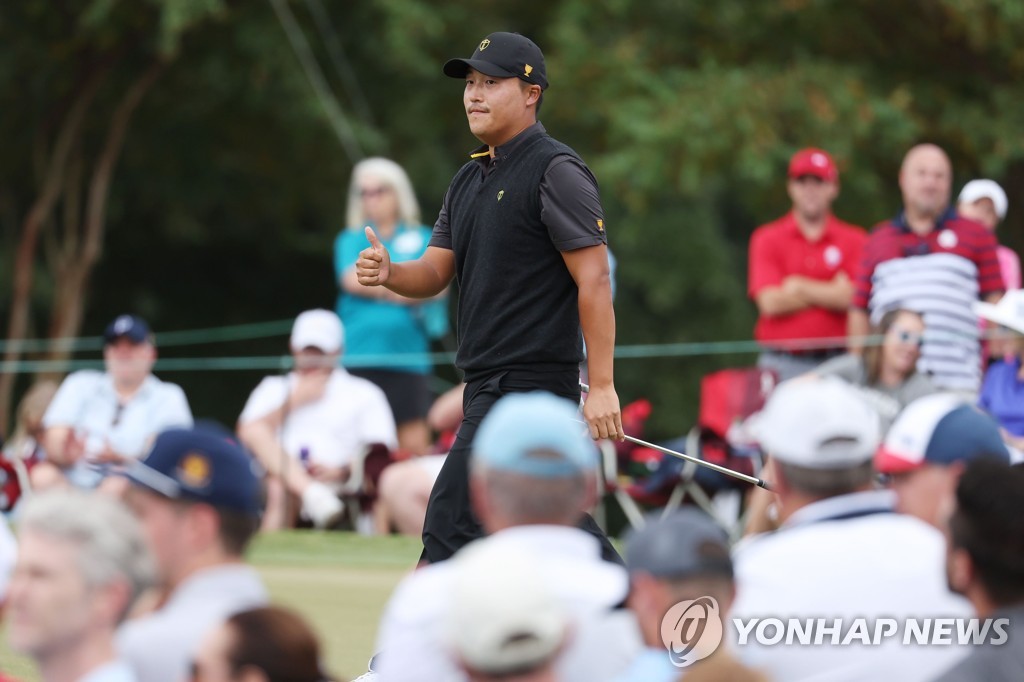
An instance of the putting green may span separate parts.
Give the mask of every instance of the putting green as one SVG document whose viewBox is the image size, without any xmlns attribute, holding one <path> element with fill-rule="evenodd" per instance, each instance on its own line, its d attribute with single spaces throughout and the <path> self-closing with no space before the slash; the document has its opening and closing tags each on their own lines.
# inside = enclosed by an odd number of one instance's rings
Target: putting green
<svg viewBox="0 0 1024 682">
<path fill-rule="evenodd" d="M 259 536 L 251 551 L 250 560 L 260 571 L 275 603 L 295 608 L 309 620 L 316 630 L 324 647 L 327 666 L 332 674 L 346 678 L 353 678 L 365 672 L 367 662 L 372 653 L 380 614 L 393 587 L 416 564 L 421 546 L 418 538 L 388 537 L 363 537 L 350 533 L 325 533 L 309 531 L 287 531 Z M 39 679 L 32 663 L 9 652 L 5 636 L 0 644 L 0 670 L 24 682 L 35 682 Z"/>
</svg>

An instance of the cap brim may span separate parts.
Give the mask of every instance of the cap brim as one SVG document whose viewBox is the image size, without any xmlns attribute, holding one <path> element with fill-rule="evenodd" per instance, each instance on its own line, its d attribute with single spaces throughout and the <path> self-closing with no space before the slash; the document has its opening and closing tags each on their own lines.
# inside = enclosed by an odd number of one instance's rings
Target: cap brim
<svg viewBox="0 0 1024 682">
<path fill-rule="evenodd" d="M 1024 335 L 1024 320 L 1006 315 L 997 305 L 979 301 L 973 304 L 973 311 L 980 317 L 991 322 L 998 324 L 1013 330 Z"/>
<path fill-rule="evenodd" d="M 874 459 L 874 465 L 877 472 L 884 474 L 896 474 L 905 473 L 916 469 L 923 465 L 924 461 L 913 462 L 897 454 L 882 447 L 876 453 Z"/>
<path fill-rule="evenodd" d="M 470 68 L 489 76 L 504 78 L 514 78 L 519 76 L 514 73 L 500 67 L 490 62 L 482 60 L 464 59 L 457 58 L 450 60 L 444 64 L 443 71 L 445 75 L 454 78 L 465 78 Z"/>
</svg>

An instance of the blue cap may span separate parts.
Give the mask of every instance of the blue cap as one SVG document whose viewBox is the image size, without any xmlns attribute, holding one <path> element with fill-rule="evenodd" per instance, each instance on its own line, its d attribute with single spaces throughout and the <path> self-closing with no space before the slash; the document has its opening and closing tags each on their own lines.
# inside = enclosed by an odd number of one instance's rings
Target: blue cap
<svg viewBox="0 0 1024 682">
<path fill-rule="evenodd" d="M 151 331 L 146 321 L 137 316 L 124 314 L 119 316 L 108 325 L 104 333 L 104 343 L 109 344 L 121 338 L 126 338 L 136 344 L 142 343 L 150 340 Z"/>
<path fill-rule="evenodd" d="M 150 451 L 143 459 L 132 462 L 126 468 L 125 475 L 132 483 L 171 499 L 201 502 L 214 507 L 258 515 L 262 509 L 261 486 L 254 461 L 224 428 L 203 425 L 188 429 L 177 428 L 164 431 L 158 435 Z"/>
<path fill-rule="evenodd" d="M 545 392 L 509 394 L 498 401 L 484 419 L 476 434 L 473 444 L 473 457 L 491 469 L 513 472 L 541 479 L 563 478 L 597 470 L 598 454 L 576 405 L 570 401 Z"/>
</svg>

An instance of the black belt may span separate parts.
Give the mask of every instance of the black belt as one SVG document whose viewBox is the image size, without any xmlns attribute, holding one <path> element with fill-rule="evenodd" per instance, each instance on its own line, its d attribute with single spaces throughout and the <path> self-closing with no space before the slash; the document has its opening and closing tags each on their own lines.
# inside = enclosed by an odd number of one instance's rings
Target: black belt
<svg viewBox="0 0 1024 682">
<path fill-rule="evenodd" d="M 766 352 L 803 359 L 819 361 L 827 360 L 845 353 L 845 349 L 804 350 L 789 350 L 774 348 L 770 348 Z"/>
</svg>

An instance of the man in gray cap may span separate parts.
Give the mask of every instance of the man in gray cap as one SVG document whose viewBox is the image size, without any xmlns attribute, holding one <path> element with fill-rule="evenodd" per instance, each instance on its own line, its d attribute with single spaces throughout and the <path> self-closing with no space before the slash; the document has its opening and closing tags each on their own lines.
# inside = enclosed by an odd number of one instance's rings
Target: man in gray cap
<svg viewBox="0 0 1024 682">
<path fill-rule="evenodd" d="M 683 508 L 663 518 L 651 517 L 642 529 L 631 534 L 626 541 L 626 559 L 631 581 L 631 591 L 628 604 L 636 615 L 646 648 L 620 680 L 676 680 L 685 671 L 685 680 L 716 679 L 742 681 L 764 680 L 763 676 L 737 662 L 724 646 L 720 646 L 722 629 L 735 595 L 732 563 L 727 535 L 708 515 L 697 509 Z M 709 600 L 714 603 L 709 617 L 717 618 L 718 624 L 706 623 L 692 656 L 685 661 L 673 660 L 668 651 L 678 633 L 675 626 L 685 623 L 668 617 L 674 607 L 689 600 Z"/>
<path fill-rule="evenodd" d="M 943 570 L 945 551 L 943 535 L 919 519 L 895 512 L 892 491 L 874 490 L 872 460 L 880 440 L 879 416 L 854 388 L 835 378 L 823 377 L 784 382 L 776 389 L 751 427 L 769 457 L 768 474 L 776 496 L 780 530 L 748 538 L 734 553 L 737 589 L 731 624 L 765 618 L 841 621 L 887 618 L 903 623 L 910 618 L 969 616 L 969 604 L 949 591 Z M 816 679 L 845 680 L 885 679 L 928 680 L 963 656 L 963 648 L 936 646 L 903 646 L 901 637 L 892 637 L 874 646 L 839 643 L 829 635 L 812 644 L 765 645 L 759 642 L 748 626 L 745 637 L 736 626 L 736 652 L 744 662 L 764 670 L 771 677 L 788 681 Z"/>
</svg>

